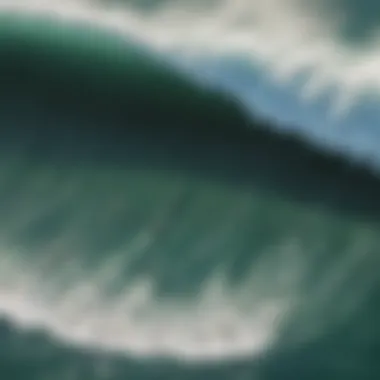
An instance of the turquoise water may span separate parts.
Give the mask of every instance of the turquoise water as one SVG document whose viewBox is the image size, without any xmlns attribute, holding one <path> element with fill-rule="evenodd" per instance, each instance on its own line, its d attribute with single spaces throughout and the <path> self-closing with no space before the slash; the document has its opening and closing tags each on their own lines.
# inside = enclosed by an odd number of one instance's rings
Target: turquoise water
<svg viewBox="0 0 380 380">
<path fill-rule="evenodd" d="M 0 375 L 7 379 L 240 379 L 377 379 L 379 375 L 380 318 L 378 267 L 379 261 L 380 183 L 378 173 L 376 93 L 361 99 L 342 118 L 333 117 L 329 106 L 336 95 L 328 91 L 309 104 L 297 95 L 303 82 L 302 76 L 282 84 L 262 74 L 269 69 L 240 58 L 184 56 L 174 49 L 166 53 L 136 39 L 135 35 L 106 30 L 98 25 L 59 19 L 57 13 L 37 17 L 30 9 L 21 15 L 0 9 L 0 128 Z M 103 8 L 94 4 L 85 15 Z"/>
</svg>

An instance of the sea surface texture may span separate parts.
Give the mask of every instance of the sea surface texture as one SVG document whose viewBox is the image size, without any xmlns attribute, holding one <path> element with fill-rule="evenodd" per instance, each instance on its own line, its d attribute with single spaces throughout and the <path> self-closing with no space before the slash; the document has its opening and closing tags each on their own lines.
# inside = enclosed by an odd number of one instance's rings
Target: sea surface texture
<svg viewBox="0 0 380 380">
<path fill-rule="evenodd" d="M 0 0 L 0 380 L 380 380 L 380 2 L 376 0 L 33 0 Z"/>
</svg>

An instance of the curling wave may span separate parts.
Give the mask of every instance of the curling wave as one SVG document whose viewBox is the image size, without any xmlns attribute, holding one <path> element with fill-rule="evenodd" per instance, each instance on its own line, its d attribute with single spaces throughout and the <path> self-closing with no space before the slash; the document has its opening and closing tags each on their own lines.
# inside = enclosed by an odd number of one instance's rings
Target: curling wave
<svg viewBox="0 0 380 380">
<path fill-rule="evenodd" d="M 143 12 L 130 5 L 112 9 L 100 3 L 21 2 L 2 3 L 0 65 L 3 81 L 0 91 L 1 138 L 0 191 L 1 214 L 0 219 L 0 314 L 14 330 L 0 326 L 0 332 L 10 348 L 11 363 L 24 358 L 29 331 L 39 329 L 60 347 L 78 359 L 80 349 L 106 358 L 118 354 L 125 360 L 169 359 L 183 362 L 171 374 L 195 368 L 192 377 L 206 376 L 199 364 L 213 365 L 220 378 L 237 375 L 273 379 L 295 372 L 307 379 L 317 370 L 325 379 L 343 375 L 370 378 L 369 367 L 378 375 L 376 356 L 379 309 L 373 301 L 378 296 L 377 255 L 380 207 L 378 175 L 346 158 L 313 148 L 294 136 L 278 133 L 287 119 L 280 113 L 271 114 L 278 126 L 266 123 L 243 101 L 253 94 L 242 91 L 236 77 L 226 76 L 226 66 L 221 65 L 220 75 L 207 54 L 248 54 L 248 47 L 230 31 L 230 20 L 249 6 L 270 38 L 273 24 L 265 24 L 276 7 L 283 6 L 277 24 L 294 15 L 296 2 L 223 3 L 225 7 L 209 8 L 197 22 L 199 34 L 180 34 L 180 28 L 194 26 L 195 14 L 170 5 Z M 348 54 L 342 65 L 329 49 L 323 59 L 298 61 L 315 71 L 329 68 L 329 79 L 348 91 L 350 82 L 342 73 L 355 74 L 361 89 L 370 89 Z M 309 21 L 302 36 L 320 41 L 325 30 Z M 61 377 L 80 376 L 83 366 L 65 362 Z M 283 51 L 265 53 L 263 45 L 255 50 L 255 59 L 269 61 Z M 38 359 L 42 363 L 35 376 L 51 374 L 47 356 Z M 0 362 L 5 374 L 17 373 L 7 359 Z M 128 371 L 117 366 L 118 375 L 90 375 L 94 378 L 124 376 Z M 223 45 L 215 43 L 224 27 L 228 36 Z M 213 82 L 205 68 L 211 63 L 212 72 L 220 76 Z M 350 366 L 342 365 L 341 351 L 350 358 Z M 291 37 L 289 30 L 287 52 L 293 58 Z M 231 367 L 222 375 L 216 369 L 223 365 Z M 369 147 L 358 146 L 369 155 Z M 269 44 L 275 50 L 275 39 Z"/>
</svg>

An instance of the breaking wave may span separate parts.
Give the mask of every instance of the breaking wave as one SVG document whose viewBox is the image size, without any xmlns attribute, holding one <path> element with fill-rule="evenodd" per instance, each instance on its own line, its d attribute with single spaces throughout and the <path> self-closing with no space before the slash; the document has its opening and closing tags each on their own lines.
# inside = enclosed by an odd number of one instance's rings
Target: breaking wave
<svg viewBox="0 0 380 380">
<path fill-rule="evenodd" d="M 0 93 L 0 247 L 0 373 L 13 378 L 136 378 L 204 377 L 277 379 L 296 374 L 302 378 L 377 378 L 379 371 L 376 356 L 380 333 L 376 324 L 380 310 L 376 302 L 379 292 L 377 272 L 379 238 L 376 233 L 380 215 L 378 167 L 377 98 L 378 87 L 376 31 L 366 41 L 349 41 L 344 33 L 350 11 L 337 23 L 339 5 L 292 0 L 193 2 L 17 1 L 0 1 L 0 70 L 3 78 Z"/>
</svg>

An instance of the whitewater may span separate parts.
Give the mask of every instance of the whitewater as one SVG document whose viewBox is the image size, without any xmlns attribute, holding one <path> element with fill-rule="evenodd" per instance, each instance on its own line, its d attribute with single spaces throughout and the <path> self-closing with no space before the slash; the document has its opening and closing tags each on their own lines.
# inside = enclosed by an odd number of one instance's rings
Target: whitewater
<svg viewBox="0 0 380 380">
<path fill-rule="evenodd" d="M 302 133 L 305 138 L 322 145 L 329 145 L 338 150 L 348 151 L 353 157 L 372 161 L 376 151 L 377 138 L 373 140 L 376 130 L 362 133 L 362 129 L 372 129 L 370 125 L 361 125 L 364 118 L 378 123 L 377 103 L 380 81 L 378 73 L 379 56 L 377 28 L 362 19 L 355 3 L 334 1 L 287 0 L 253 1 L 248 0 L 196 2 L 148 1 L 42 1 L 38 0 L 8 1 L 3 0 L 0 5 L 3 13 L 38 15 L 61 22 L 78 22 L 97 26 L 134 40 L 163 55 L 165 61 L 170 61 L 203 84 L 227 91 L 239 99 L 249 112 L 260 113 L 263 117 L 278 118 L 277 127 Z M 368 36 L 355 45 L 345 41 L 343 32 L 352 22 L 353 17 L 359 25 L 359 32 Z M 377 12 L 376 3 L 369 0 L 363 10 L 364 15 Z M 266 86 L 261 95 L 251 88 Z M 278 103 L 286 103 L 285 107 L 280 107 Z"/>
<path fill-rule="evenodd" d="M 78 136 L 71 130 L 80 129 L 82 115 L 63 121 L 45 106 L 46 119 L 28 108 L 35 106 L 29 93 L 14 107 L 23 111 L 2 117 L 0 179 L 0 317 L 26 336 L 31 331 L 43 331 L 56 345 L 103 355 L 151 361 L 160 360 L 181 363 L 185 367 L 245 362 L 258 363 L 333 336 L 338 331 L 349 340 L 339 349 L 325 350 L 327 357 L 317 367 L 342 371 L 371 378 L 371 370 L 353 370 L 338 353 L 359 347 L 360 336 L 370 336 L 370 348 L 377 347 L 377 330 L 374 325 L 378 311 L 371 311 L 378 295 L 378 204 L 379 132 L 380 51 L 376 26 L 363 40 L 351 42 L 343 33 L 357 9 L 339 1 L 273 0 L 174 1 L 0 0 L 0 34 L 51 43 L 58 52 L 68 34 L 77 32 L 82 48 L 71 48 L 75 57 L 98 38 L 100 46 L 111 46 L 111 40 L 121 41 L 127 52 L 137 45 L 145 54 L 200 90 L 229 95 L 242 109 L 246 123 L 259 119 L 276 135 L 290 133 L 328 153 L 344 157 L 347 167 L 307 154 L 301 149 L 260 137 L 245 139 L 205 138 L 200 131 L 189 149 L 186 139 L 169 140 L 142 137 L 133 129 L 121 146 L 114 140 L 102 151 L 107 139 Z M 33 123 L 59 125 L 57 135 L 40 142 L 41 129 L 31 133 Z M 169 96 L 169 85 L 149 88 L 150 102 Z M 207 108 L 199 118 L 207 126 L 210 120 L 221 120 Z M 275 378 L 255 368 L 243 378 Z M 107 372 L 89 378 L 122 378 L 123 373 L 111 375 Z M 201 157 L 192 170 L 185 155 Z M 104 103 L 116 79 L 110 84 L 104 81 Z M 94 40 L 79 36 L 97 28 Z M 367 360 L 349 353 L 353 365 Z M 58 379 L 82 378 L 70 371 Z M 355 326 L 357 333 L 346 333 L 345 326 Z M 353 162 L 365 163 L 351 174 Z M 50 81 L 40 75 L 42 89 Z M 90 53 L 84 60 L 89 68 L 92 61 Z M 113 154 L 126 160 L 107 159 Z M 251 142 L 258 153 L 249 152 Z M 14 99 L 6 94 L 4 103 Z M 47 25 L 45 32 L 34 31 Z M 14 127 L 17 132 L 3 132 Z"/>
</svg>

